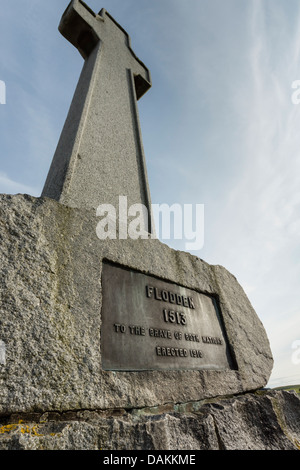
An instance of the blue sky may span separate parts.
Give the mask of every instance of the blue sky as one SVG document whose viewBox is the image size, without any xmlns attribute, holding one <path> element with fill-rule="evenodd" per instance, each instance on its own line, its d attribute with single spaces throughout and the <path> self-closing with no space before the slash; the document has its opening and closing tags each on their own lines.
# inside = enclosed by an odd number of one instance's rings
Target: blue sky
<svg viewBox="0 0 300 470">
<path fill-rule="evenodd" d="M 300 106 L 292 103 L 292 83 L 300 78 L 300 0 L 106 0 L 107 4 L 94 0 L 88 0 L 88 5 L 97 13 L 103 6 L 130 34 L 134 51 L 151 71 L 153 87 L 138 103 L 151 193 L 153 203 L 205 204 L 205 241 L 203 249 L 192 253 L 210 263 L 223 265 L 235 275 L 243 287 L 267 331 L 275 361 L 269 386 L 300 383 L 300 364 L 292 360 L 295 342 L 300 340 L 300 304 L 299 300 L 300 262 L 300 184 Z M 6 83 L 6 105 L 0 105 L 1 139 L 0 168 L 0 193 L 27 193 L 40 196 L 83 63 L 81 56 L 58 32 L 57 27 L 68 2 L 61 0 L 26 0 L 11 0 L 2 6 L 0 18 L 0 79 Z M 185 249 L 183 240 L 168 243 L 177 249 Z"/>
</svg>

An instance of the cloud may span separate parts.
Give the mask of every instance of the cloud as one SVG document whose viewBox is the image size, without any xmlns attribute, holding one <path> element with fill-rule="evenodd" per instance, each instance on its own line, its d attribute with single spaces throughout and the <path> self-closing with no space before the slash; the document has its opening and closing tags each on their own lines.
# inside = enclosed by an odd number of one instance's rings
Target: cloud
<svg viewBox="0 0 300 470">
<path fill-rule="evenodd" d="M 253 0 L 236 11 L 232 11 L 237 2 L 216 2 L 199 17 L 195 14 L 188 24 L 194 41 L 180 51 L 186 50 L 184 61 L 179 63 L 183 70 L 188 70 L 187 86 L 182 90 L 181 99 L 183 107 L 180 111 L 188 124 L 182 129 L 174 127 L 174 139 L 185 138 L 183 158 L 172 154 L 169 159 L 176 170 L 173 174 L 183 175 L 180 195 L 182 199 L 192 195 L 196 203 L 205 203 L 205 247 L 198 254 L 212 264 L 222 264 L 236 276 L 248 295 L 258 315 L 265 325 L 276 360 L 272 380 L 297 374 L 292 364 L 290 347 L 299 323 L 300 233 L 300 190 L 299 186 L 300 164 L 300 106 L 291 104 L 292 82 L 300 77 L 300 19 L 295 21 L 285 3 Z M 235 15 L 236 30 L 228 16 Z M 193 29 L 194 23 L 198 22 L 198 34 Z M 174 68 L 168 77 L 177 76 Z M 219 8 L 217 15 L 213 9 L 217 4 Z M 202 25 L 201 17 L 206 19 L 206 26 Z M 187 189 L 183 190 L 184 183 L 188 181 Z M 198 14 L 205 3 L 200 3 Z M 188 32 L 184 42 L 188 44 Z M 225 13 L 230 4 L 229 12 Z"/>
<path fill-rule="evenodd" d="M 295 345 L 300 343 L 299 321 L 300 315 L 299 307 L 297 310 L 285 312 L 283 318 L 279 319 L 271 325 L 267 325 L 270 332 L 269 338 L 274 355 L 275 365 L 274 370 L 269 382 L 269 386 L 273 387 L 285 384 L 300 384 L 300 379 L 299 362 L 294 360 L 295 350 Z M 296 351 L 298 358 L 300 353 Z"/>
<path fill-rule="evenodd" d="M 222 221 L 222 241 L 219 245 L 218 254 L 225 245 L 227 252 L 224 258 L 242 277 L 242 284 L 251 286 L 250 297 L 258 308 L 257 312 L 267 327 L 276 359 L 273 377 L 288 380 L 288 376 L 295 378 L 296 369 L 291 363 L 290 345 L 299 322 L 299 297 L 293 294 L 299 291 L 298 287 L 300 272 L 299 242 L 300 236 L 300 194 L 299 181 L 300 167 L 299 148 L 300 108 L 291 103 L 291 84 L 297 77 L 295 71 L 299 70 L 299 40 L 293 40 L 300 35 L 299 21 L 293 35 L 285 37 L 286 43 L 279 45 L 275 29 L 274 25 L 281 21 L 279 30 L 288 31 L 289 25 L 279 3 L 272 11 L 272 15 L 267 26 L 265 3 L 253 0 L 250 26 L 251 40 L 249 44 L 249 77 L 235 97 L 234 105 L 236 112 L 240 117 L 240 149 L 242 164 L 236 184 L 230 191 L 224 205 Z M 277 46 L 280 46 L 281 54 L 276 54 Z M 300 370 L 297 378 L 300 382 Z"/>
<path fill-rule="evenodd" d="M 5 173 L 1 172 L 0 173 L 0 193 L 3 194 L 27 194 L 38 197 L 39 196 L 39 192 L 36 188 L 29 186 L 23 184 L 13 180 L 6 175 Z"/>
</svg>

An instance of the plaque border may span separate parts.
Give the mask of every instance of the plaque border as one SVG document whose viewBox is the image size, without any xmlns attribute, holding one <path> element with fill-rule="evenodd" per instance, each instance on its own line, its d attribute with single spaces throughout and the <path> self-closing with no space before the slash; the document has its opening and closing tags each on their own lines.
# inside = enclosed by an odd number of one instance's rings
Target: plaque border
<svg viewBox="0 0 300 470">
<path fill-rule="evenodd" d="M 156 276 L 150 273 L 147 273 L 120 263 L 113 262 L 107 258 L 102 258 L 101 281 L 101 289 L 102 293 L 101 312 L 100 337 L 101 367 L 103 371 L 119 373 L 126 373 L 159 372 L 170 372 L 175 373 L 184 371 L 188 372 L 215 371 L 219 372 L 234 371 L 239 371 L 234 351 L 228 337 L 220 305 L 219 296 L 215 294 L 204 292 L 199 289 L 192 288 L 169 280 L 169 279 Z M 173 286 L 189 290 L 198 294 L 206 296 L 212 300 L 217 319 L 225 342 L 225 352 L 228 363 L 228 368 L 201 367 L 197 368 L 188 367 L 168 368 L 147 368 L 138 369 L 130 368 L 118 368 L 104 367 L 103 362 L 102 333 L 103 329 L 103 316 L 102 318 L 104 293 L 103 286 L 104 285 L 103 278 L 104 272 L 103 265 L 107 265 L 118 268 L 125 271 L 146 276 L 160 282 Z"/>
</svg>

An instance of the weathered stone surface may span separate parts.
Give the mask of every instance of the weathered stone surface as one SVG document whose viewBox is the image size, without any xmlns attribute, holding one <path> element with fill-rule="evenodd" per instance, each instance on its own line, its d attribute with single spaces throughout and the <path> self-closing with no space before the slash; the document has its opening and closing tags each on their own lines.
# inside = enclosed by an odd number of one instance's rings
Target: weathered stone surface
<svg viewBox="0 0 300 470">
<path fill-rule="evenodd" d="M 175 251 L 157 240 L 99 240 L 96 235 L 97 218 L 95 212 L 69 208 L 53 200 L 22 195 L 12 196 L 2 195 L 0 199 L 0 271 L 1 312 L 0 321 L 1 358 L 0 363 L 0 413 L 64 410 L 127 408 L 157 406 L 166 403 L 184 403 L 217 396 L 242 393 L 264 387 L 271 373 L 273 362 L 268 340 L 264 328 L 235 277 L 221 266 L 212 266 L 187 253 Z M 103 259 L 155 276 L 198 291 L 218 296 L 229 343 L 237 364 L 237 370 L 155 371 L 123 372 L 105 371 L 101 370 L 101 272 Z"/>
<path fill-rule="evenodd" d="M 141 203 L 150 210 L 150 195 L 138 114 L 137 101 L 151 86 L 150 72 L 132 51 L 130 37 L 124 30 L 104 9 L 97 15 L 81 1 L 73 0 L 64 13 L 59 28 L 64 37 L 74 45 L 84 57 L 85 63 L 74 96 L 49 172 L 42 195 L 56 200 L 70 207 L 97 208 L 101 201 L 117 207 L 119 195 L 127 196 L 129 205 Z"/>
<path fill-rule="evenodd" d="M 205 403 L 197 402 L 179 406 L 168 406 L 153 409 L 125 410 L 101 412 L 84 411 L 69 413 L 46 413 L 29 417 L 15 415 L 0 424 L 0 450 L 20 449 L 27 450 L 179 450 L 296 450 L 300 448 L 300 400 L 294 393 L 269 391 L 216 400 Z"/>
</svg>

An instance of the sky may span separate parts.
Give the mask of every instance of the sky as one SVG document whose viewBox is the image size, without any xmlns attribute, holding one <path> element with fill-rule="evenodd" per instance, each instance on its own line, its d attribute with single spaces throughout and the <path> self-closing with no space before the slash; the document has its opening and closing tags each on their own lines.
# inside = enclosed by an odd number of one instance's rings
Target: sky
<svg viewBox="0 0 300 470">
<path fill-rule="evenodd" d="M 300 0 L 121 0 L 87 0 L 89 6 L 96 14 L 104 7 L 131 36 L 133 50 L 151 71 L 152 88 L 138 103 L 152 203 L 204 205 L 204 246 L 191 253 L 211 264 L 222 265 L 234 275 L 242 286 L 267 332 L 275 362 L 268 387 L 300 383 L 300 157 L 300 108 L 293 85 L 300 77 Z M 2 4 L 0 16 L 0 126 L 0 193 L 24 193 L 40 196 L 84 61 L 76 49 L 61 36 L 57 29 L 61 16 L 68 4 L 68 0 L 26 0 L 11 0 Z M 168 244 L 176 249 L 186 250 L 185 240 L 168 240 Z"/>
</svg>

